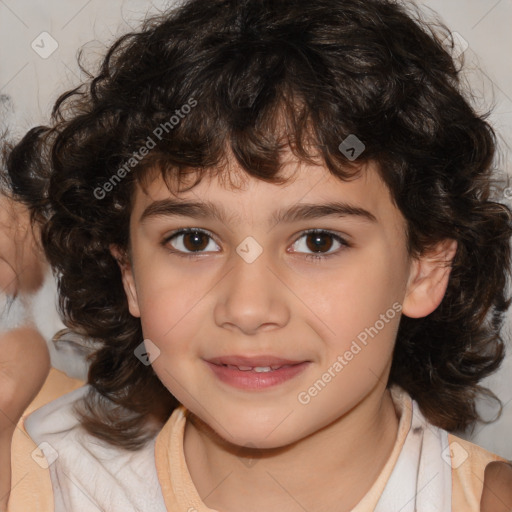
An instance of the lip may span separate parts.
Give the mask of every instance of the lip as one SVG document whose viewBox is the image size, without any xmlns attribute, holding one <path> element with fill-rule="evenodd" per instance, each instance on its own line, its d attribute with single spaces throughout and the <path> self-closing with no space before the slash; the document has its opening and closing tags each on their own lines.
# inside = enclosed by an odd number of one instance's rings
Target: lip
<svg viewBox="0 0 512 512">
<path fill-rule="evenodd" d="M 303 360 L 294 360 L 286 359 L 270 355 L 253 356 L 253 357 L 233 355 L 223 356 L 208 359 L 207 361 L 213 364 L 220 365 L 225 365 L 227 364 L 237 366 L 249 366 L 256 367 L 292 365 L 304 362 Z"/>
<path fill-rule="evenodd" d="M 302 373 L 309 365 L 311 361 L 291 360 L 269 355 L 263 355 L 254 357 L 238 356 L 225 356 L 213 358 L 205 361 L 212 371 L 215 376 L 221 381 L 235 388 L 246 390 L 261 390 L 283 384 Z M 258 367 L 279 367 L 270 371 L 254 371 Z M 245 368 L 242 370 L 235 367 L 240 367 Z"/>
</svg>

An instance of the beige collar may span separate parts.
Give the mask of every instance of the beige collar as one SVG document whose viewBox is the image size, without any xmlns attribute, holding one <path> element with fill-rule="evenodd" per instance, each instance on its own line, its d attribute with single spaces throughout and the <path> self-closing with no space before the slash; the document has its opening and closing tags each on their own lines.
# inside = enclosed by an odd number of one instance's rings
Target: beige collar
<svg viewBox="0 0 512 512">
<path fill-rule="evenodd" d="M 156 439 L 155 454 L 158 475 L 167 510 L 174 512 L 218 512 L 213 509 L 208 508 L 201 499 L 194 485 L 186 464 L 183 445 L 185 428 L 187 417 L 187 410 L 181 405 L 173 413 Z M 413 406 L 412 398 L 399 387 L 395 386 L 390 390 L 397 415 L 400 419 L 397 438 L 391 454 L 371 488 L 352 512 L 373 512 L 384 490 L 398 458 L 411 427 Z"/>
</svg>

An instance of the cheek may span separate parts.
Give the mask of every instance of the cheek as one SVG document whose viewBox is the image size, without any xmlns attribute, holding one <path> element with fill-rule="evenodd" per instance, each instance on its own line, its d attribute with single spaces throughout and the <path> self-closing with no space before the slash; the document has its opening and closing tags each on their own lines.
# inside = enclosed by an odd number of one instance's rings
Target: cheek
<svg viewBox="0 0 512 512">
<path fill-rule="evenodd" d="M 144 339 L 148 339 L 158 347 L 159 355 L 152 363 L 153 369 L 160 380 L 173 396 L 182 403 L 187 403 L 191 393 L 195 395 L 194 375 L 190 372 L 190 366 L 189 362 L 193 362 L 196 353 L 194 348 L 194 341 L 197 337 L 195 330 L 196 322 L 191 321 L 189 304 L 182 294 L 171 293 L 163 287 L 154 287 L 152 294 L 149 288 L 144 289 L 148 294 L 149 300 L 142 300 L 141 309 L 141 322 Z"/>
<path fill-rule="evenodd" d="M 386 332 L 388 326 L 393 327 L 392 331 L 396 331 L 399 316 L 396 312 L 396 304 L 402 304 L 406 280 L 404 256 L 401 252 L 388 250 L 387 244 L 379 243 L 353 253 L 342 262 L 336 274 L 329 274 L 317 281 L 317 286 L 304 286 L 300 293 L 305 303 L 313 305 L 313 310 L 317 318 L 316 322 L 321 330 L 322 336 L 333 344 L 341 343 L 342 346 L 379 321 L 378 327 L 381 327 L 380 315 L 386 315 Z"/>
<path fill-rule="evenodd" d="M 200 280 L 173 271 L 168 266 L 165 272 L 160 272 L 156 265 L 146 272 L 140 274 L 141 286 L 137 289 L 138 304 L 140 309 L 142 330 L 145 339 L 150 339 L 159 349 L 163 357 L 154 362 L 155 370 L 161 365 L 165 364 L 168 369 L 175 369 L 184 359 L 194 353 L 196 340 L 199 338 L 197 332 L 202 323 L 200 318 L 202 305 L 201 300 L 205 293 L 205 289 Z"/>
<path fill-rule="evenodd" d="M 137 285 L 137 302 L 139 307 L 144 337 L 155 338 L 155 341 L 165 337 L 173 328 L 176 322 L 185 315 L 188 301 L 189 291 L 187 280 L 170 265 L 163 262 L 160 255 L 153 257 L 149 254 L 137 255 L 139 263 L 135 269 L 135 274 Z"/>
</svg>

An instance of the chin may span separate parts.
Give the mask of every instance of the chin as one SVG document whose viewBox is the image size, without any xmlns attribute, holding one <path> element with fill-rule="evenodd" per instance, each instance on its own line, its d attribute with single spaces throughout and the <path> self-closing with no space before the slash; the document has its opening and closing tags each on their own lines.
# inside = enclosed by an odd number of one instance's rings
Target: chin
<svg viewBox="0 0 512 512">
<path fill-rule="evenodd" d="M 300 437 L 296 438 L 281 437 L 270 439 L 266 438 L 264 434 L 258 433 L 253 434 L 245 432 L 243 436 L 237 437 L 235 442 L 230 441 L 230 443 L 237 452 L 243 453 L 249 456 L 253 453 L 257 454 L 259 452 L 263 450 L 271 450 L 280 449 L 292 444 L 300 439 Z"/>
<path fill-rule="evenodd" d="M 262 423 L 258 423 L 253 421 L 241 422 L 239 417 L 237 422 L 230 423 L 229 432 L 229 437 L 223 429 L 219 430 L 215 429 L 216 433 L 233 446 L 240 450 L 246 448 L 264 450 L 282 448 L 298 441 L 304 436 L 302 432 L 299 432 L 290 425 L 286 428 L 281 424 L 274 421 L 270 424 L 266 422 Z"/>
</svg>

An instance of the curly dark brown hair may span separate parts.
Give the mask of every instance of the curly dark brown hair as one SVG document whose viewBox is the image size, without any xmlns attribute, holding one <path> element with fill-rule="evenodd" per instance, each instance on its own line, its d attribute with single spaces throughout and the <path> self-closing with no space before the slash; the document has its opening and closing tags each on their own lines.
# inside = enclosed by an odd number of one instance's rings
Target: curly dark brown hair
<svg viewBox="0 0 512 512">
<path fill-rule="evenodd" d="M 81 420 L 89 432 L 112 443 L 136 450 L 149 437 L 145 419 L 166 420 L 177 403 L 151 369 L 132 355 L 143 338 L 140 320 L 130 316 L 118 266 L 108 249 L 113 243 L 125 250 L 129 247 L 129 222 L 134 188 L 152 168 L 158 168 L 166 179 L 180 180 L 193 170 L 198 180 L 222 168 L 228 152 L 249 175 L 270 183 L 284 183 L 278 176 L 284 148 L 290 148 L 297 157 L 310 163 L 319 154 L 330 172 L 343 181 L 355 175 L 361 162 L 374 161 L 407 223 L 408 252 L 415 257 L 446 237 L 458 243 L 446 294 L 440 306 L 424 319 L 401 318 L 388 386 L 396 382 L 412 395 L 430 422 L 449 431 L 464 429 L 479 419 L 474 400 L 481 393 L 493 394 L 477 383 L 499 367 L 505 352 L 499 329 L 509 303 L 506 293 L 510 264 L 511 211 L 491 197 L 492 166 L 495 152 L 495 135 L 484 114 L 476 114 L 465 94 L 460 69 L 443 42 L 450 32 L 438 22 L 425 22 L 417 10 L 386 0 L 189 0 L 180 7 L 147 20 L 139 31 L 122 36 L 109 50 L 98 73 L 81 86 L 60 96 L 54 108 L 51 126 L 37 133 L 44 141 L 40 166 L 50 175 L 42 194 L 46 221 L 42 233 L 46 254 L 58 277 L 62 310 L 67 326 L 100 343 L 91 360 L 88 381 L 94 390 L 81 405 Z M 355 134 L 367 148 L 354 163 L 338 147 L 349 134 Z M 150 141 L 154 147 L 142 156 L 138 150 Z"/>
</svg>

